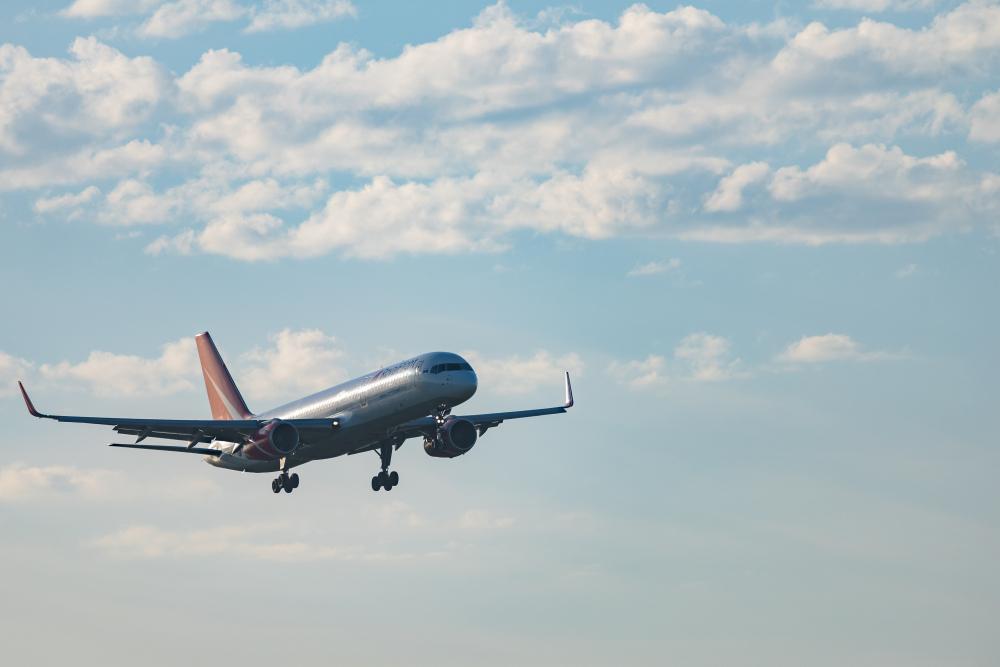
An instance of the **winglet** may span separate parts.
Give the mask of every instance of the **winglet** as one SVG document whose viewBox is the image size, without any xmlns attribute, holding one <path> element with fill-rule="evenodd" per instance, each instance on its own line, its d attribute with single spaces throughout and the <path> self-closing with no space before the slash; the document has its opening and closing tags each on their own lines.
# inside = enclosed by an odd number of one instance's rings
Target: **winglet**
<svg viewBox="0 0 1000 667">
<path fill-rule="evenodd" d="M 572 388 L 569 373 L 565 371 L 565 397 L 564 408 L 571 408 L 574 404 L 574 400 Z"/>
<path fill-rule="evenodd" d="M 28 411 L 33 417 L 43 418 L 48 416 L 37 411 L 24 387 L 22 382 L 18 379 L 18 385 Z"/>
</svg>

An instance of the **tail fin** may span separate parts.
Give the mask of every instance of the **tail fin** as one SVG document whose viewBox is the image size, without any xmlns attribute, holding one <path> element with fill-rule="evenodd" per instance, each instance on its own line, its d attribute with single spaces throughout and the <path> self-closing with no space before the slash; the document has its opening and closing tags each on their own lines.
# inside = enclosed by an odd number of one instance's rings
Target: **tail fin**
<svg viewBox="0 0 1000 667">
<path fill-rule="evenodd" d="M 195 337 L 213 419 L 219 420 L 246 419 L 252 416 L 222 359 L 209 333 L 203 331 Z"/>
</svg>

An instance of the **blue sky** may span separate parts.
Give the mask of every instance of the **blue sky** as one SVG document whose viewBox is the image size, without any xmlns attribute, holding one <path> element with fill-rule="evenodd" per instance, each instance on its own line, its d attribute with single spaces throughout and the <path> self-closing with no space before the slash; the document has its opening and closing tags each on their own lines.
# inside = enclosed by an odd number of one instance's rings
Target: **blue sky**
<svg viewBox="0 0 1000 667">
<path fill-rule="evenodd" d="M 174 665 L 180 662 L 411 664 L 993 665 L 1000 651 L 992 623 L 1000 609 L 996 400 L 1000 206 L 1000 5 L 990 1 L 856 0 L 633 5 L 611 2 L 406 3 L 335 0 L 63 0 L 0 6 L 0 306 L 0 415 L 10 431 L 0 469 L 0 607 L 6 656 L 31 663 Z M 481 379 L 469 411 L 530 407 L 561 400 L 561 370 L 574 372 L 578 406 L 567 416 L 503 425 L 458 460 L 430 459 L 411 443 L 395 457 L 402 484 L 390 494 L 369 491 L 374 455 L 307 465 L 295 495 L 273 497 L 267 476 L 230 474 L 185 457 L 108 450 L 108 432 L 30 420 L 13 383 L 23 377 L 43 411 L 195 418 L 208 413 L 191 336 L 210 329 L 252 408 L 263 409 L 411 354 L 443 348 L 468 355 Z"/>
</svg>

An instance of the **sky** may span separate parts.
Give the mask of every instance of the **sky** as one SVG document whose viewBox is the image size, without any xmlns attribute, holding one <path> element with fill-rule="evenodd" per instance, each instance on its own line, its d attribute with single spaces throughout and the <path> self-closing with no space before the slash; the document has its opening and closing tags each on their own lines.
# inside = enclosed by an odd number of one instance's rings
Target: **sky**
<svg viewBox="0 0 1000 667">
<path fill-rule="evenodd" d="M 994 619 L 1000 614 L 1000 455 L 997 450 L 1000 301 L 1000 3 L 987 0 L 841 0 L 672 3 L 289 0 L 54 0 L 0 4 L 0 418 L 7 427 L 0 472 L 0 632 L 5 659 L 27 664 L 126 665 L 226 664 L 601 665 L 996 665 L 1000 654 Z M 463 409 L 479 412 L 559 404 L 563 369 L 573 374 L 577 405 L 569 414 L 505 424 L 456 460 L 432 459 L 412 440 L 393 457 L 402 482 L 390 493 L 369 490 L 378 459 L 368 454 L 305 465 L 295 494 L 272 495 L 269 476 L 214 470 L 193 457 L 111 450 L 108 430 L 34 420 L 26 414 L 14 381 L 24 379 L 40 411 L 179 419 L 209 415 L 192 335 L 210 330 L 252 409 L 262 410 L 422 351 L 463 353 L 479 373 L 479 392 Z"/>
</svg>

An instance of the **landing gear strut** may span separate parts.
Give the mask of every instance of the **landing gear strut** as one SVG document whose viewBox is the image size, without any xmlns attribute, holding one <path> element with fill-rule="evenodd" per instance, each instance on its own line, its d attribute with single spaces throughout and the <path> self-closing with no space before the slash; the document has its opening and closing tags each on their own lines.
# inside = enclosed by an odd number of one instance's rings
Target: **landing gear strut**
<svg viewBox="0 0 1000 667">
<path fill-rule="evenodd" d="M 435 414 L 435 420 L 438 426 L 443 425 L 445 419 L 450 413 L 450 408 L 445 404 L 441 404 L 436 407 Z"/>
<path fill-rule="evenodd" d="M 388 492 L 399 483 L 399 474 L 395 471 L 389 472 L 388 469 L 391 463 L 391 458 L 393 450 L 393 442 L 389 441 L 382 444 L 378 451 L 381 462 L 381 472 L 372 478 L 371 482 L 372 490 L 377 491 L 383 488 Z"/>
<path fill-rule="evenodd" d="M 282 458 L 280 462 L 281 473 L 272 482 L 272 492 L 278 495 L 283 489 L 286 493 L 290 493 L 299 486 L 299 477 L 297 473 L 288 474 L 288 467 L 286 459 Z"/>
</svg>

